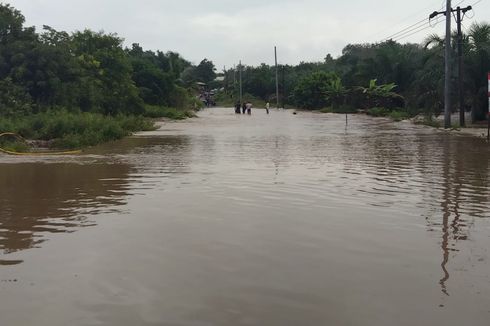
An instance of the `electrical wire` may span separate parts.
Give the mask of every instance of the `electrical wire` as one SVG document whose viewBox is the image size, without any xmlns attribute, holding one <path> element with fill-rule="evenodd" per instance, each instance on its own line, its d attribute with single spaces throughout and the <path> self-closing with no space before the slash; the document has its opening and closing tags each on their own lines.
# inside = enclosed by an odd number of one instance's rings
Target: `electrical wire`
<svg viewBox="0 0 490 326">
<path fill-rule="evenodd" d="M 397 41 L 398 41 L 402 40 L 411 36 L 419 33 L 430 28 L 434 28 L 436 26 L 440 23 L 444 21 L 444 19 L 437 19 L 435 23 L 436 24 L 426 26 L 410 33 L 403 35 L 402 35 L 395 39 L 392 40 Z"/>
<path fill-rule="evenodd" d="M 373 34 L 372 34 L 368 37 L 373 37 L 386 32 L 393 28 L 398 27 L 408 21 L 417 16 L 419 16 L 423 13 L 424 13 L 430 8 L 434 7 L 436 3 L 433 3 L 416 12 L 398 21 L 398 23 L 394 24 L 391 26 L 378 31 Z M 440 1 L 436 1 L 437 3 Z M 441 8 L 442 10 L 442 5 Z"/>
<path fill-rule="evenodd" d="M 439 17 L 434 20 L 427 20 L 426 24 L 422 25 L 415 29 L 409 30 L 399 35 L 392 39 L 393 40 L 400 40 L 410 36 L 418 33 L 429 28 L 433 28 L 439 24 L 440 22 L 444 20 L 444 18 L 440 17 Z M 436 21 L 435 22 L 435 23 L 432 22 Z"/>
<path fill-rule="evenodd" d="M 396 33 L 392 34 L 387 37 L 386 37 L 381 41 L 384 41 L 395 38 L 400 34 L 404 34 L 405 33 L 410 32 L 426 24 L 427 22 L 427 18 L 425 18 L 420 21 L 405 28 Z"/>
<path fill-rule="evenodd" d="M 439 21 L 434 25 L 431 24 L 431 20 L 426 18 L 423 19 L 401 30 L 396 33 L 392 34 L 387 37 L 383 38 L 381 42 L 383 42 L 391 39 L 393 40 L 398 39 L 402 39 L 415 34 L 430 27 L 435 27 L 439 22 Z M 458 6 L 464 2 L 465 2 L 465 0 L 461 0 L 455 5 Z M 445 5 L 445 1 L 443 1 L 440 10 L 442 10 L 443 9 Z M 429 26 L 426 25 L 428 22 Z M 481 1 L 483 0 L 478 0 Z"/>
<path fill-rule="evenodd" d="M 434 28 L 440 23 L 445 20 L 442 16 L 435 19 L 435 24 L 432 19 L 428 20 L 424 19 L 425 22 L 428 23 L 428 27 L 426 24 L 422 23 L 423 21 L 417 23 L 404 29 L 399 32 L 394 34 L 389 38 L 395 41 L 399 41 L 421 32 L 430 28 Z M 461 5 L 466 0 L 460 0 L 455 6 Z M 444 4 L 442 4 L 441 11 L 444 6 Z M 482 0 L 477 1 L 481 2 Z M 383 40 L 386 41 L 387 39 Z"/>
</svg>

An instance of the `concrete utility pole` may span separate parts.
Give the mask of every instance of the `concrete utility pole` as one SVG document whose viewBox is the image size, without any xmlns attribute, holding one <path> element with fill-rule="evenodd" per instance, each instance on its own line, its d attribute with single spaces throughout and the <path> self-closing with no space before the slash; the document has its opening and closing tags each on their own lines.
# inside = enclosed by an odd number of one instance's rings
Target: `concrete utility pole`
<svg viewBox="0 0 490 326">
<path fill-rule="evenodd" d="M 282 105 L 281 105 L 284 110 L 286 106 L 285 103 L 285 99 L 287 98 L 285 78 L 285 67 L 286 66 L 282 65 L 281 73 L 282 77 L 281 76 L 282 84 Z"/>
<path fill-rule="evenodd" d="M 240 59 L 239 66 L 239 91 L 240 103 L 243 103 L 242 98 L 243 97 L 242 90 L 242 64 Z"/>
<path fill-rule="evenodd" d="M 445 109 L 444 127 L 447 129 L 451 128 L 451 12 L 451 0 L 447 0 L 446 9 L 446 27 L 445 50 Z"/>
<path fill-rule="evenodd" d="M 461 27 L 463 19 L 467 11 L 473 10 L 471 5 L 465 8 L 462 8 L 458 6 L 456 10 L 457 14 L 457 20 L 458 42 L 458 78 L 459 98 L 460 120 L 460 126 L 463 127 L 465 126 L 465 119 L 464 96 L 464 84 L 463 73 L 464 75 L 463 66 L 463 36 Z"/>
<path fill-rule="evenodd" d="M 458 87 L 459 99 L 460 121 L 460 127 L 465 127 L 465 114 L 464 103 L 463 80 L 463 41 L 461 25 L 462 21 L 461 13 L 461 9 L 458 5 L 457 10 L 457 22 L 458 44 Z"/>
<path fill-rule="evenodd" d="M 488 108 L 487 117 L 488 121 L 487 138 L 490 143 L 490 71 L 488 74 Z"/>
<path fill-rule="evenodd" d="M 234 65 L 233 68 L 233 97 L 235 100 L 235 96 L 237 95 L 237 84 L 236 71 L 237 73 L 236 69 L 236 65 Z"/>
<path fill-rule="evenodd" d="M 460 118 L 460 126 L 465 127 L 464 93 L 463 86 L 464 88 L 463 77 L 463 39 L 461 27 L 464 16 L 467 11 L 472 10 L 472 5 L 465 8 L 457 7 L 454 11 L 451 7 L 451 1 L 447 0 L 447 6 L 445 11 L 432 13 L 429 18 L 431 19 L 441 14 L 446 15 L 446 29 L 445 52 L 445 128 L 451 128 L 451 74 L 452 70 L 451 63 L 451 14 L 456 11 L 457 15 L 458 49 L 458 87 Z"/>
<path fill-rule="evenodd" d="M 277 54 L 277 49 L 275 45 L 274 50 L 275 54 L 275 58 L 276 82 L 276 108 L 280 109 L 279 108 L 279 88 L 278 71 Z"/>
<path fill-rule="evenodd" d="M 228 79 L 227 75 L 226 66 L 224 66 L 223 69 L 224 78 L 223 83 L 225 94 L 228 94 Z"/>
</svg>

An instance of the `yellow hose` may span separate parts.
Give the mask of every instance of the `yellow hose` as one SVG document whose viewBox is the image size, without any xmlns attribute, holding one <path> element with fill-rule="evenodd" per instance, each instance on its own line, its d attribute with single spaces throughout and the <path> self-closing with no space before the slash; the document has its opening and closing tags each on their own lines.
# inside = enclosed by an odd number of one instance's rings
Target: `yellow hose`
<svg viewBox="0 0 490 326">
<path fill-rule="evenodd" d="M 10 151 L 0 147 L 0 152 L 11 155 L 26 156 L 36 156 L 57 155 L 70 155 L 79 154 L 83 151 L 79 150 L 70 151 L 50 152 L 18 152 Z M 19 135 L 18 135 L 14 133 L 6 132 L 8 133 L 2 133 L 0 134 L 0 138 L 4 136 L 12 136 L 26 143 L 26 140 Z"/>
</svg>

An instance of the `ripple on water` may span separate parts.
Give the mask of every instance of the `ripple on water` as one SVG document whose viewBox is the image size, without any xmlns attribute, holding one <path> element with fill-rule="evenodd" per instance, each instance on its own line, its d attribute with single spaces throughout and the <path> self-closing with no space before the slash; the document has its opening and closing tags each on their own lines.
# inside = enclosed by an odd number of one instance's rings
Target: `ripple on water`
<svg viewBox="0 0 490 326">
<path fill-rule="evenodd" d="M 461 321 L 462 311 L 473 311 L 471 322 L 488 321 L 486 299 L 475 299 L 470 285 L 477 286 L 483 294 L 490 294 L 486 271 L 490 210 L 490 154 L 488 145 L 479 140 L 442 134 L 428 128 L 352 115 L 346 128 L 344 116 L 272 111 L 270 115 L 235 116 L 230 110 L 203 110 L 200 119 L 165 125 L 163 129 L 90 149 L 78 157 L 19 159 L 0 157 L 0 269 L 33 278 L 49 294 L 49 306 L 63 308 L 64 314 L 84 316 L 96 324 L 128 324 L 149 321 L 173 320 L 177 324 L 191 324 L 206 321 L 210 324 L 248 324 L 311 324 L 364 324 L 389 325 L 406 319 L 418 325 L 430 320 L 434 324 Z M 45 299 L 23 301 L 13 289 L 8 300 L 0 300 L 2 316 L 13 310 Z M 77 283 L 65 276 L 74 270 L 81 276 Z M 56 235 L 83 230 L 65 238 Z M 54 266 L 38 263 L 48 257 Z M 440 304 L 452 308 L 439 314 Z M 41 247 L 34 254 L 28 249 Z"/>
</svg>

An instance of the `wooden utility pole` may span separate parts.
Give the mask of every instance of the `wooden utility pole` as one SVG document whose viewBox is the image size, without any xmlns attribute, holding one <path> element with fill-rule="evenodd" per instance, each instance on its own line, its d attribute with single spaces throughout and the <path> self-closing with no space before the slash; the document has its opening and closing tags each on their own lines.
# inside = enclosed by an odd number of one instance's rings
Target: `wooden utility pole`
<svg viewBox="0 0 490 326">
<path fill-rule="evenodd" d="M 277 49 L 275 45 L 274 49 L 275 55 L 275 67 L 276 73 L 275 71 L 276 83 L 276 108 L 280 109 L 279 108 L 279 88 L 278 71 L 277 54 Z"/>
<path fill-rule="evenodd" d="M 451 65 L 451 15 L 452 11 L 451 4 L 451 0 L 446 0 L 446 26 L 445 49 L 445 102 L 444 106 L 445 110 L 444 123 L 444 127 L 447 129 L 451 128 L 451 70 L 452 72 Z"/>
</svg>

